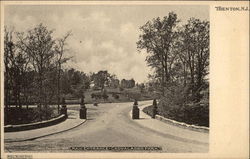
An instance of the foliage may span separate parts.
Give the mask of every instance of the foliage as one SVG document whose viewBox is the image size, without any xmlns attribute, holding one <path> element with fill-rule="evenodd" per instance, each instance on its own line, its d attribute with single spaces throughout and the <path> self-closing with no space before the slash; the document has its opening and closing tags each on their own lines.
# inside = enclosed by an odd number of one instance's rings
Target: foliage
<svg viewBox="0 0 250 159">
<path fill-rule="evenodd" d="M 143 93 L 145 91 L 145 87 L 144 83 L 140 83 L 142 84 L 138 84 L 138 87 L 140 91 L 140 93 Z"/>
<path fill-rule="evenodd" d="M 90 77 L 85 73 L 80 71 L 74 70 L 76 69 L 72 69 L 74 68 L 68 70 L 62 71 L 62 78 L 61 76 L 62 84 L 62 91 L 63 95 L 70 94 L 77 98 L 81 98 L 84 94 L 85 91 L 90 88 L 90 81 L 91 83 Z"/>
<path fill-rule="evenodd" d="M 147 56 L 146 60 L 149 66 L 155 70 L 155 74 L 150 76 L 155 83 L 161 83 L 161 90 L 163 97 L 166 88 L 170 87 L 174 83 L 186 87 L 186 85 L 189 85 L 191 89 L 192 99 L 193 101 L 198 102 L 201 100 L 200 96 L 200 92 L 205 89 L 205 84 L 207 80 L 208 76 L 209 50 L 209 22 L 197 19 L 191 18 L 187 23 L 182 26 L 178 26 L 179 21 L 176 14 L 171 11 L 168 16 L 166 16 L 161 19 L 159 17 L 147 22 L 147 23 L 140 28 L 142 32 L 137 43 L 137 46 L 139 50 L 145 49 L 148 56 Z"/>
<path fill-rule="evenodd" d="M 149 66 L 155 69 L 156 77 L 160 79 L 162 88 L 165 88 L 167 84 L 171 79 L 171 75 L 170 77 L 173 65 L 176 55 L 172 53 L 175 52 L 175 48 L 176 42 L 178 38 L 177 28 L 176 27 L 179 21 L 176 14 L 172 12 L 170 12 L 168 16 L 163 17 L 162 21 L 159 17 L 155 18 L 151 21 L 149 21 L 139 29 L 143 32 L 142 33 L 139 37 L 139 41 L 137 42 L 137 46 L 139 50 L 145 49 L 147 54 L 146 60 Z M 164 90 L 161 92 L 164 93 Z"/>
<path fill-rule="evenodd" d="M 112 94 L 112 97 L 116 98 L 114 99 L 119 99 L 119 95 L 117 94 Z"/>
<path fill-rule="evenodd" d="M 36 108 L 21 109 L 13 107 L 11 108 L 5 108 L 4 125 L 11 125 L 32 123 L 37 122 L 48 119 L 54 118 L 58 116 L 57 110 L 55 107 L 51 106 L 52 107 L 48 107 L 46 111 L 45 108 L 40 109 Z M 41 112 L 42 110 L 42 114 Z"/>
<path fill-rule="evenodd" d="M 102 70 L 98 72 L 93 74 L 91 77 L 92 81 L 94 81 L 95 86 L 102 88 L 100 89 L 103 90 L 105 85 L 109 85 L 111 78 L 111 76 L 106 69 L 105 71 Z"/>
<path fill-rule="evenodd" d="M 137 45 L 138 51 L 146 50 L 147 58 L 146 56 L 146 61 L 149 66 L 154 69 L 154 73 L 148 77 L 152 80 L 148 83 L 148 90 L 151 92 L 161 92 L 158 109 L 160 114 L 167 117 L 182 120 L 201 122 L 203 124 L 208 125 L 208 112 L 209 108 L 208 89 L 209 86 L 208 81 L 209 68 L 208 70 L 209 60 L 209 22 L 193 18 L 190 18 L 187 23 L 183 25 L 179 25 L 179 21 L 176 14 L 174 12 L 170 12 L 169 14 L 161 19 L 158 17 L 149 21 L 140 28 L 141 32 Z"/>
<path fill-rule="evenodd" d="M 70 35 L 69 33 L 61 39 L 57 39 L 53 38 L 53 30 L 49 30 L 47 27 L 42 24 L 40 24 L 25 32 L 16 32 L 5 27 L 4 46 L 4 58 L 5 68 L 4 72 L 5 80 L 5 105 L 7 109 L 13 103 L 21 109 L 24 102 L 28 107 L 28 103 L 35 102 L 39 105 L 39 118 L 42 119 L 44 113 L 46 118 L 49 117 L 50 111 L 49 107 L 49 103 L 55 101 L 56 93 L 59 99 L 60 93 L 60 89 L 61 65 L 70 59 L 63 56 L 65 51 L 66 40 Z"/>
<path fill-rule="evenodd" d="M 143 109 L 142 111 L 150 116 L 154 115 L 153 114 L 153 106 L 151 105 L 152 106 L 148 106 L 144 108 Z"/>
</svg>

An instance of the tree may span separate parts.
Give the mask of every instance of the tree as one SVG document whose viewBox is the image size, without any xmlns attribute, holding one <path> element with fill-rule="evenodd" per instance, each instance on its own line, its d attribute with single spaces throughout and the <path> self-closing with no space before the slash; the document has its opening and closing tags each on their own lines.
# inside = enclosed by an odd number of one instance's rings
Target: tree
<svg viewBox="0 0 250 159">
<path fill-rule="evenodd" d="M 81 98 L 84 94 L 86 90 L 90 88 L 90 78 L 86 73 L 79 71 L 76 70 L 72 68 L 71 69 L 63 71 L 62 72 L 61 80 L 62 84 L 61 89 L 62 89 L 62 93 L 65 95 L 70 94 L 68 95 L 73 95 L 74 97 Z"/>
<path fill-rule="evenodd" d="M 102 70 L 98 72 L 93 74 L 92 77 L 91 77 L 94 82 L 95 86 L 100 87 L 103 92 L 103 90 L 105 85 L 109 85 L 110 81 L 110 78 L 111 76 L 106 69 L 105 71 Z"/>
<path fill-rule="evenodd" d="M 142 83 L 138 85 L 140 92 L 143 93 L 145 89 L 145 87 L 144 83 Z"/>
<path fill-rule="evenodd" d="M 13 32 L 12 30 L 8 30 L 5 26 L 4 33 L 4 64 L 5 68 L 4 73 L 5 81 L 4 79 L 5 90 L 4 88 L 5 96 L 5 106 L 8 108 L 10 100 L 11 86 L 13 86 L 11 75 L 11 70 L 13 63 L 15 49 L 14 51 L 14 43 L 12 37 Z"/>
<path fill-rule="evenodd" d="M 26 53 L 22 50 L 19 47 L 17 42 L 14 42 L 13 37 L 13 30 L 8 30 L 6 26 L 5 28 L 4 47 L 4 54 L 5 74 L 5 93 L 6 97 L 5 98 L 5 103 L 7 107 L 8 105 L 11 100 L 11 95 L 12 97 L 13 95 L 16 106 L 22 107 L 21 98 L 21 94 L 22 94 L 27 97 L 27 90 L 31 82 L 27 82 L 28 77 L 27 76 L 27 72 L 29 69 L 29 63 L 30 59 Z"/>
<path fill-rule="evenodd" d="M 162 92 L 164 96 L 164 88 L 169 81 L 170 83 L 171 78 L 170 74 L 174 60 L 175 60 L 176 56 L 175 54 L 172 54 L 172 51 L 178 38 L 177 29 L 177 24 L 179 21 L 176 14 L 172 12 L 170 12 L 168 16 L 163 17 L 163 19 L 157 18 L 147 22 L 146 24 L 139 28 L 142 32 L 143 33 L 139 36 L 139 40 L 137 43 L 137 47 L 139 50 L 145 49 L 148 55 L 146 59 L 148 66 L 149 66 L 155 69 L 156 77 L 157 77 L 161 78 Z"/>
<path fill-rule="evenodd" d="M 182 37 L 182 50 L 183 50 L 181 55 L 183 62 L 185 62 L 187 66 L 189 72 L 191 89 L 192 91 L 192 95 L 195 100 L 198 101 L 200 100 L 200 93 L 203 88 L 204 90 L 204 86 L 206 82 L 206 79 L 205 79 L 208 74 L 209 56 L 209 22 L 207 21 L 202 21 L 198 19 L 191 18 L 188 22 L 188 24 L 184 25 L 184 29 L 181 33 Z"/>
<path fill-rule="evenodd" d="M 118 80 L 115 74 L 111 75 L 110 78 L 109 87 L 114 88 L 118 88 L 120 83 L 119 78 Z"/>
<path fill-rule="evenodd" d="M 159 88 L 159 82 L 162 89 L 160 90 L 161 94 L 159 101 L 159 113 L 166 117 L 182 121 L 183 120 L 195 122 L 200 122 L 203 124 L 208 125 L 209 118 L 208 115 L 209 110 L 208 103 L 208 90 L 209 86 L 208 81 L 209 68 L 208 70 L 209 60 L 209 22 L 193 18 L 189 19 L 187 23 L 181 26 L 177 26 L 178 22 L 177 15 L 171 12 L 168 16 L 164 17 L 163 19 L 157 18 L 150 21 L 140 28 L 142 32 L 137 43 L 137 46 L 139 50 L 145 49 L 147 54 L 146 60 L 149 66 L 153 68 L 155 72 L 150 77 L 152 84 L 150 87 Z M 143 87 L 139 86 L 142 93 Z M 156 95 L 158 91 L 154 91 Z"/>
<path fill-rule="evenodd" d="M 61 69 L 63 63 L 67 62 L 70 58 L 64 57 L 63 56 L 66 50 L 65 47 L 67 45 L 66 41 L 68 38 L 68 37 L 72 35 L 71 32 L 68 32 L 64 37 L 57 40 L 57 45 L 55 46 L 56 56 L 56 63 L 58 71 L 57 76 L 57 94 L 58 112 L 59 112 L 61 93 L 61 80 L 60 82 L 61 76 L 61 71 L 62 67 Z"/>
<path fill-rule="evenodd" d="M 33 29 L 29 30 L 27 34 L 21 33 L 17 34 L 19 50 L 20 48 L 24 53 L 25 51 L 30 58 L 30 61 L 33 67 L 33 68 L 37 74 L 36 80 L 37 82 L 36 84 L 38 92 L 38 102 L 39 107 L 41 106 L 45 106 L 45 110 L 47 108 L 48 104 L 49 98 L 54 95 L 54 92 L 55 88 L 51 88 L 51 85 L 48 85 L 49 81 L 56 81 L 55 76 L 53 76 L 53 71 L 54 73 L 56 69 L 53 59 L 55 56 L 56 51 L 55 50 L 55 41 L 52 36 L 53 31 L 52 30 L 48 30 L 47 27 L 46 27 L 41 24 L 40 24 Z M 52 94 L 49 93 L 50 90 Z"/>
<path fill-rule="evenodd" d="M 110 83 L 110 87 L 114 88 L 118 88 L 120 83 L 119 79 L 111 79 Z"/>
</svg>

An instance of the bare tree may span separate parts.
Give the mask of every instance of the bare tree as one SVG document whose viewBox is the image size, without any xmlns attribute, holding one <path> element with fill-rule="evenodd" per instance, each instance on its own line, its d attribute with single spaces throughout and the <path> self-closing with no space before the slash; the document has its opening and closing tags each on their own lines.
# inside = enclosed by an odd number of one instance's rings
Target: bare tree
<svg viewBox="0 0 250 159">
<path fill-rule="evenodd" d="M 5 93 L 5 106 L 8 108 L 10 100 L 10 91 L 12 84 L 11 76 L 11 72 L 10 71 L 12 66 L 13 60 L 12 60 L 14 56 L 14 43 L 12 38 L 13 32 L 13 30 L 8 30 L 5 26 L 4 33 L 5 33 L 4 38 L 4 63 L 5 69 L 4 73 L 5 79 L 4 81 L 5 85 L 4 89 Z"/>
<path fill-rule="evenodd" d="M 28 84 L 26 78 L 26 73 L 29 68 L 29 62 L 30 60 L 26 53 L 23 50 L 19 49 L 17 42 L 13 42 L 13 34 L 14 30 L 9 30 L 5 27 L 5 37 L 4 41 L 5 45 L 4 57 L 5 69 L 5 76 L 6 96 L 5 100 L 7 106 L 10 101 L 10 96 L 13 95 L 16 106 L 22 107 L 21 98 L 21 93 L 25 95 L 26 91 L 26 87 Z M 11 95 L 10 93 L 10 89 L 12 93 Z"/>
<path fill-rule="evenodd" d="M 61 78 L 61 74 L 62 64 L 66 62 L 71 58 L 69 57 L 64 57 L 65 51 L 66 51 L 65 46 L 67 45 L 66 40 L 69 39 L 67 38 L 73 34 L 70 32 L 69 31 L 66 35 L 61 38 L 57 40 L 57 44 L 55 48 L 56 52 L 56 62 L 58 70 L 57 73 L 57 99 L 58 107 L 58 111 L 59 113 L 60 106 L 61 90 L 61 84 L 60 80 Z"/>
<path fill-rule="evenodd" d="M 40 105 L 41 106 L 45 106 L 45 110 L 47 107 L 47 103 L 46 94 L 47 96 L 46 88 L 44 84 L 46 80 L 46 74 L 50 71 L 53 66 L 52 59 L 54 58 L 55 54 L 55 41 L 52 36 L 53 31 L 52 30 L 48 30 L 47 27 L 46 27 L 41 24 L 40 24 L 33 29 L 28 31 L 27 35 L 24 35 L 24 33 L 19 33 L 18 32 L 17 37 L 19 41 L 19 48 L 23 51 L 27 53 L 30 58 L 30 60 L 34 70 L 37 72 L 38 76 L 37 80 L 38 100 L 38 104 L 41 109 Z"/>
</svg>

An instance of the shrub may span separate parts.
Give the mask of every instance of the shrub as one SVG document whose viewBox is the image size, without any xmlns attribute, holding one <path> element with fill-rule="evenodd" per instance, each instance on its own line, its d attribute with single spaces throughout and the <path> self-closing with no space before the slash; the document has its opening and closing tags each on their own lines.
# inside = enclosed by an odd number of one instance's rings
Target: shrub
<svg viewBox="0 0 250 159">
<path fill-rule="evenodd" d="M 115 94 L 114 97 L 115 99 L 119 99 L 119 95 Z"/>
<path fill-rule="evenodd" d="M 150 116 L 154 115 L 153 114 L 152 111 L 153 113 L 153 106 L 151 105 L 152 106 L 145 107 L 142 111 Z"/>
<path fill-rule="evenodd" d="M 110 97 L 106 94 L 103 94 L 102 96 L 104 100 L 106 100 Z"/>
<path fill-rule="evenodd" d="M 124 88 L 123 87 L 119 87 L 119 91 L 124 91 Z"/>
<path fill-rule="evenodd" d="M 160 98 L 157 110 L 159 114 L 167 118 L 190 124 L 194 124 L 204 126 L 209 126 L 209 106 L 208 102 L 198 103 L 194 103 L 190 101 L 189 89 L 188 88 L 184 88 L 184 89 L 179 86 L 171 86 L 165 91 L 165 95 Z"/>
<path fill-rule="evenodd" d="M 185 113 L 184 120 L 189 124 L 193 124 L 205 126 L 209 127 L 209 105 L 204 104 L 200 104 L 199 103 L 192 105 L 188 105 L 185 107 L 184 108 L 184 115 Z"/>
<path fill-rule="evenodd" d="M 100 93 L 92 93 L 91 96 L 91 98 L 100 99 L 102 98 L 102 94 Z"/>
<path fill-rule="evenodd" d="M 29 109 L 24 108 L 20 109 L 20 108 L 11 107 L 8 111 L 5 109 L 5 119 L 4 123 L 5 125 L 10 124 L 15 124 L 13 125 L 20 124 L 32 123 L 36 122 L 53 118 L 59 115 L 57 111 L 57 108 L 48 106 L 47 108 L 43 107 L 40 109 L 36 107 L 37 108 L 27 108 Z"/>
</svg>

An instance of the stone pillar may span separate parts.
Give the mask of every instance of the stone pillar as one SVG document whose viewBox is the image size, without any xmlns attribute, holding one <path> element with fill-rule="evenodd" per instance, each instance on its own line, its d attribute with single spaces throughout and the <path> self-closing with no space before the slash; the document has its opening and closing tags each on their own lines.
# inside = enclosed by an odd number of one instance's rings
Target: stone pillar
<svg viewBox="0 0 250 159">
<path fill-rule="evenodd" d="M 157 102 L 155 98 L 153 101 L 152 117 L 152 118 L 156 118 L 155 117 L 157 113 Z"/>
<path fill-rule="evenodd" d="M 139 113 L 140 111 L 138 107 L 138 103 L 137 100 L 135 100 L 132 111 L 132 119 L 139 119 Z"/>
<path fill-rule="evenodd" d="M 61 110 L 61 114 L 65 114 L 66 117 L 68 117 L 67 112 L 67 107 L 65 102 L 65 98 L 62 98 L 62 105 Z"/>
<path fill-rule="evenodd" d="M 80 106 L 80 119 L 87 119 L 87 109 L 84 102 L 84 98 L 82 96 Z"/>
</svg>

